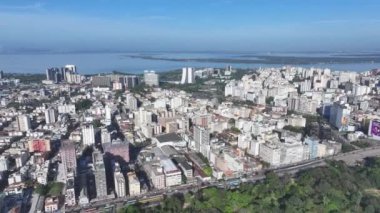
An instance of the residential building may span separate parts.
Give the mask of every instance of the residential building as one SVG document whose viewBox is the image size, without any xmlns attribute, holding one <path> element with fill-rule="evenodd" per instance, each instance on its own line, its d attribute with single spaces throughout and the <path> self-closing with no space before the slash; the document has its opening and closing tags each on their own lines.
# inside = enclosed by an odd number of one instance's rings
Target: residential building
<svg viewBox="0 0 380 213">
<path fill-rule="evenodd" d="M 129 195 L 132 196 L 136 196 L 140 194 L 141 193 L 140 184 L 140 183 L 135 173 L 134 172 L 130 172 L 126 175 L 128 176 L 129 191 Z"/>
<path fill-rule="evenodd" d="M 100 152 L 96 150 L 96 151 L 93 152 L 93 166 L 94 170 L 93 172 L 95 177 L 96 197 L 99 199 L 105 198 L 107 196 L 107 192 L 106 173 L 105 166 L 103 156 Z"/>
<path fill-rule="evenodd" d="M 91 124 L 87 124 L 82 127 L 82 137 L 83 145 L 86 146 L 91 146 L 95 144 L 95 133 L 94 126 Z"/>
<path fill-rule="evenodd" d="M 51 124 L 56 122 L 56 116 L 57 118 L 56 111 L 56 110 L 51 108 L 49 110 L 48 108 L 45 112 L 45 120 L 46 124 Z"/>
<path fill-rule="evenodd" d="M 117 197 L 125 197 L 126 195 L 126 183 L 125 178 L 123 174 L 120 169 L 120 167 L 118 163 L 116 163 L 115 166 L 114 176 L 115 192 Z"/>
<path fill-rule="evenodd" d="M 30 117 L 27 115 L 19 115 L 17 118 L 17 122 L 19 131 L 24 132 L 31 130 L 31 124 Z"/>
<path fill-rule="evenodd" d="M 61 160 L 63 164 L 65 173 L 68 174 L 68 173 L 72 173 L 76 174 L 77 162 L 76 154 L 75 145 L 72 141 L 66 140 L 67 141 L 63 141 L 60 150 Z"/>
<path fill-rule="evenodd" d="M 146 85 L 151 86 L 158 86 L 159 84 L 159 78 L 158 74 L 155 73 L 155 71 L 145 71 L 144 74 L 144 81 Z"/>
</svg>

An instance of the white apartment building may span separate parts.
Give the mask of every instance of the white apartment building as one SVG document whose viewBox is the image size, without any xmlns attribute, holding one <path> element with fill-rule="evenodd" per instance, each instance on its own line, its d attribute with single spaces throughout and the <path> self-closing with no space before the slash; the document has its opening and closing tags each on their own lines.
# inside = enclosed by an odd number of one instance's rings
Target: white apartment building
<svg viewBox="0 0 380 213">
<path fill-rule="evenodd" d="M 48 124 L 55 123 L 56 121 L 56 111 L 53 109 L 47 109 L 45 112 L 45 120 L 46 124 Z"/>
<path fill-rule="evenodd" d="M 30 117 L 26 115 L 19 115 L 17 118 L 17 122 L 19 131 L 25 132 L 31 130 L 31 124 Z"/>
<path fill-rule="evenodd" d="M 283 165 L 300 162 L 304 160 L 307 160 L 309 155 L 308 150 L 308 146 L 304 145 L 300 142 L 281 143 L 279 142 L 268 142 L 260 144 L 259 155 L 262 160 L 268 163 L 272 166 L 278 166 Z"/>
<path fill-rule="evenodd" d="M 174 186 L 176 185 L 180 185 L 182 182 L 182 177 L 181 172 L 173 162 L 169 159 L 164 159 L 160 161 L 160 162 L 162 166 L 164 174 L 165 174 L 165 183 L 166 187 Z"/>
<path fill-rule="evenodd" d="M 82 127 L 82 137 L 83 145 L 86 146 L 91 146 L 95 144 L 95 132 L 94 128 L 92 124 L 87 124 Z"/>
<path fill-rule="evenodd" d="M 64 104 L 66 105 L 59 105 L 58 108 L 58 112 L 59 114 L 63 114 L 67 113 L 70 114 L 74 114 L 76 113 L 76 109 L 74 104 L 66 104 L 68 105 Z"/>
<path fill-rule="evenodd" d="M 126 175 L 128 176 L 129 194 L 131 196 L 136 196 L 140 194 L 141 192 L 140 182 L 139 181 L 135 173 L 134 172 L 130 172 Z"/>
<path fill-rule="evenodd" d="M 115 192 L 117 197 L 125 197 L 126 195 L 126 183 L 125 179 L 123 175 L 120 171 L 115 171 L 114 174 L 114 178 Z"/>
<path fill-rule="evenodd" d="M 155 73 L 155 71 L 144 71 L 144 81 L 146 85 L 151 86 L 158 86 L 159 84 L 159 78 L 158 74 Z"/>
</svg>

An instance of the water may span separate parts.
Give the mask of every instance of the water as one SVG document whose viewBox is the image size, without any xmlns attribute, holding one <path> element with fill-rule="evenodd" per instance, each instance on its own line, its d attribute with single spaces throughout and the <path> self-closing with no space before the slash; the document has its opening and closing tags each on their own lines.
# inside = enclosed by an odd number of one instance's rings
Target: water
<svg viewBox="0 0 380 213">
<path fill-rule="evenodd" d="M 179 69 L 185 66 L 198 67 L 215 67 L 222 68 L 231 65 L 236 68 L 280 67 L 284 64 L 269 64 L 231 63 L 193 62 L 173 61 L 155 60 L 135 58 L 128 57 L 128 55 L 149 55 L 170 58 L 241 58 L 250 54 L 204 53 L 147 53 L 143 54 L 133 53 L 73 53 L 71 54 L 4 54 L 0 55 L 0 70 L 4 70 L 4 72 L 21 73 L 45 73 L 46 68 L 51 67 L 61 67 L 67 64 L 75 64 L 80 74 L 89 74 L 109 72 L 114 70 L 132 73 L 141 73 L 145 70 L 167 71 Z M 332 64 L 296 65 L 304 67 L 313 67 L 330 68 L 334 70 L 365 71 L 376 68 L 380 68 L 380 63 L 357 63 L 355 64 Z M 254 55 L 248 58 L 255 58 Z M 275 56 L 280 54 L 271 54 Z"/>
</svg>

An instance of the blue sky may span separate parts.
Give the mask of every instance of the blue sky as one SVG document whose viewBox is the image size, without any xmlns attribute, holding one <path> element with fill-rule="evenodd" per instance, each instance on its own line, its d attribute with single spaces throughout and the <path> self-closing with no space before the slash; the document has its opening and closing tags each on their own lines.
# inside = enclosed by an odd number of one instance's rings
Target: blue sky
<svg viewBox="0 0 380 213">
<path fill-rule="evenodd" d="M 38 0 L 0 0 L 0 50 L 32 50 L 77 51 L 113 50 L 124 51 L 357 51 L 380 50 L 380 0 L 374 0 Z"/>
</svg>

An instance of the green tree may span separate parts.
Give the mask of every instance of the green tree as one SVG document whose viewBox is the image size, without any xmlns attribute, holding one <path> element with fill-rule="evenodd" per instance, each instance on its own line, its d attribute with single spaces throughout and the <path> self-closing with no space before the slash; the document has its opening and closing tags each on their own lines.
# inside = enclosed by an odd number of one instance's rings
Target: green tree
<svg viewBox="0 0 380 213">
<path fill-rule="evenodd" d="M 268 105 L 272 104 L 273 100 L 274 102 L 274 97 L 270 96 L 268 97 L 266 97 L 266 104 Z"/>
<path fill-rule="evenodd" d="M 77 111 L 83 111 L 88 109 L 92 106 L 93 102 L 91 100 L 87 99 L 81 99 L 83 100 L 79 100 L 75 105 Z"/>
</svg>

